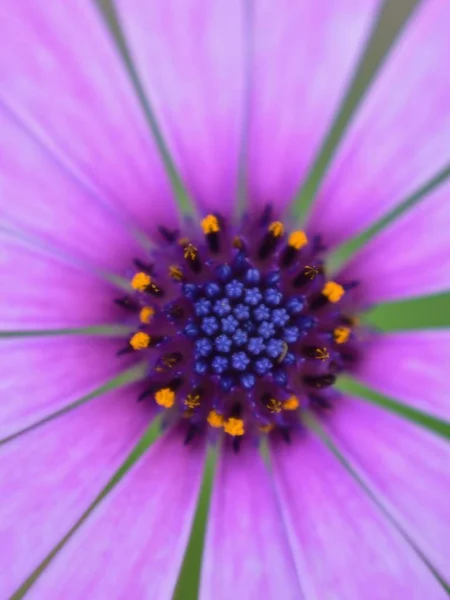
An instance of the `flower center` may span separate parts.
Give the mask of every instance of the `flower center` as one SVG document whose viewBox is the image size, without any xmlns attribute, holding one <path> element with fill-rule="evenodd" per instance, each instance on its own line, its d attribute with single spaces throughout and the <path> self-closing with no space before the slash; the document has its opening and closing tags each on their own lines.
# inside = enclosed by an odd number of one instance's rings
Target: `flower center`
<svg viewBox="0 0 450 600">
<path fill-rule="evenodd" d="M 138 329 L 122 352 L 147 352 L 149 363 L 147 386 L 141 397 L 150 396 L 157 405 L 188 421 L 188 438 L 205 429 L 222 430 L 237 442 L 242 438 L 277 428 L 288 439 L 290 429 L 298 424 L 298 408 L 309 405 L 322 410 L 331 404 L 330 388 L 339 372 L 346 369 L 354 359 L 357 351 L 352 319 L 344 313 L 347 284 L 326 280 L 319 239 L 309 241 L 305 233 L 298 230 L 286 234 L 284 224 L 273 218 L 268 207 L 258 219 L 245 217 L 239 227 L 234 227 L 218 215 L 207 215 L 201 223 L 201 231 L 187 224 L 188 235 L 181 238 L 178 232 L 161 228 L 161 246 L 155 250 L 152 264 L 135 260 L 136 269 L 131 279 L 131 294 L 116 301 L 139 317 Z"/>
</svg>

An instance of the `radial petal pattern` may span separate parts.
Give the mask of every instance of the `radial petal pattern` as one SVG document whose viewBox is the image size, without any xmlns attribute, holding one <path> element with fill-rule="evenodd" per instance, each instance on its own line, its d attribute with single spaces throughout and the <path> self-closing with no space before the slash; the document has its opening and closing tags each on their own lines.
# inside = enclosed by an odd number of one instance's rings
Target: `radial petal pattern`
<svg viewBox="0 0 450 600">
<path fill-rule="evenodd" d="M 418 600 L 425 598 L 442 599 L 448 597 L 432 574 L 411 547 L 373 503 L 362 489 L 331 453 L 320 443 L 307 434 L 290 446 L 281 442 L 272 449 L 275 478 L 297 566 L 306 598 L 336 598 L 348 600 L 374 600 L 409 597 Z"/>
<path fill-rule="evenodd" d="M 262 205 L 270 201 L 283 207 L 291 200 L 305 176 L 323 140 L 348 86 L 380 4 L 378 0 L 349 0 L 318 2 L 307 0 L 260 0 L 253 3 L 253 49 L 251 79 L 252 90 L 250 109 L 249 152 L 249 190 L 251 201 Z"/>
<path fill-rule="evenodd" d="M 202 576 L 201 599 L 228 600 L 232 589 L 237 598 L 253 598 L 270 599 L 278 597 L 285 599 L 300 600 L 303 596 L 300 589 L 271 481 L 257 448 L 242 448 L 239 455 L 227 451 L 223 452 L 218 466 L 209 519 Z"/>
<path fill-rule="evenodd" d="M 113 304 L 112 300 L 118 293 L 112 285 L 74 265 L 60 260 L 56 257 L 29 245 L 16 237 L 0 231 L 0 279 L 2 283 L 2 292 L 0 296 L 0 329 L 8 331 L 15 330 L 78 327 L 116 322 L 122 314 Z"/>
<path fill-rule="evenodd" d="M 148 405 L 136 405 L 137 389 L 131 388 L 115 391 L 78 408 L 0 447 L 0 486 L 2 493 L 0 504 L 0 553 L 3 575 L 0 579 L 0 597 L 9 598 L 70 529 L 109 480 L 148 425 L 152 413 Z M 48 598 L 57 596 L 43 595 Z"/>
<path fill-rule="evenodd" d="M 11 113 L 0 104 L 0 195 L 2 199 L 0 209 L 0 223 L 36 236 L 45 243 L 98 267 L 119 273 L 129 266 L 132 257 L 139 255 L 135 242 L 114 211 L 90 190 L 85 187 L 48 152 L 23 129 Z"/>
<path fill-rule="evenodd" d="M 149 98 L 164 135 L 190 193 L 203 210 L 217 209 L 224 213 L 230 212 L 235 199 L 243 117 L 244 87 L 244 3 L 240 0 L 191 0 L 187 2 L 183 0 L 125 0 L 118 3 L 130 46 Z"/>
<path fill-rule="evenodd" d="M 72 600 L 84 597 L 107 598 L 165 599 L 171 597 L 177 578 L 188 537 L 197 499 L 204 462 L 204 445 L 199 441 L 185 447 L 180 443 L 180 432 L 172 431 L 154 445 L 95 510 L 80 530 L 56 556 L 32 589 L 31 598 L 65 598 Z"/>
<path fill-rule="evenodd" d="M 450 443 L 395 415 L 375 406 L 354 398 L 344 398 L 330 419 L 327 427 L 338 447 L 374 488 L 377 496 L 387 507 L 412 540 L 444 577 L 448 575 L 448 557 L 450 553 L 450 508 L 447 492 L 450 488 Z"/>
<path fill-rule="evenodd" d="M 450 4 L 445 0 L 430 0 L 421 3 L 380 73 L 344 139 L 320 191 L 309 222 L 309 230 L 323 234 L 327 245 L 334 246 L 363 230 L 392 209 L 447 164 L 450 160 L 450 114 L 448 107 L 450 100 L 450 78 L 444 57 L 450 56 L 450 39 L 447 26 L 450 19 Z"/>
<path fill-rule="evenodd" d="M 344 269 L 342 277 L 359 280 L 361 284 L 356 291 L 363 304 L 370 304 L 450 291 L 450 237 L 448 233 L 450 226 L 450 184 L 446 183 L 384 230 L 362 248 Z"/>
<path fill-rule="evenodd" d="M 59 336 L 51 338 L 24 338 L 0 340 L 0 363 L 2 367 L 2 376 L 0 380 L 0 396 L 8 401 L 0 402 L 0 440 L 39 421 L 79 400 L 106 382 L 115 375 L 124 367 L 123 361 L 116 358 L 115 354 L 120 345 L 116 339 L 84 336 Z"/>
<path fill-rule="evenodd" d="M 354 373 L 357 378 L 373 389 L 391 398 L 442 419 L 450 421 L 450 382 L 448 374 L 448 366 L 450 362 L 450 330 L 445 330 L 385 334 L 376 336 L 364 350 L 364 354 Z"/>
<path fill-rule="evenodd" d="M 67 159 L 76 176 L 89 179 L 113 207 L 127 217 L 131 217 L 146 231 L 151 231 L 160 219 L 175 221 L 175 207 L 164 171 L 136 96 L 94 2 L 68 1 L 43 3 L 38 0 L 5 0 L 0 7 L 0 28 L 3 47 L 9 49 L 0 55 L 0 101 L 9 106 L 30 129 L 34 131 L 58 158 Z"/>
</svg>

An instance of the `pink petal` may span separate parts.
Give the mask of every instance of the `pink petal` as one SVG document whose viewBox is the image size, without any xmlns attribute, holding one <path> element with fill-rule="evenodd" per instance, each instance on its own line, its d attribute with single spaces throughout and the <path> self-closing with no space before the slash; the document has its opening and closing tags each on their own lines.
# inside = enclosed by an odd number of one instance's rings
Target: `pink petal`
<svg viewBox="0 0 450 600">
<path fill-rule="evenodd" d="M 218 465 L 207 534 L 202 575 L 201 599 L 229 600 L 231 589 L 236 598 L 253 598 L 270 599 L 278 597 L 285 599 L 299 599 L 303 598 L 296 575 L 292 558 L 269 476 L 257 448 L 247 448 L 243 447 L 237 455 L 228 451 L 223 452 Z"/>
<path fill-rule="evenodd" d="M 16 590 L 70 529 L 105 485 L 126 457 L 148 425 L 152 415 L 149 405 L 136 403 L 137 390 L 133 387 L 126 390 L 115 391 L 94 400 L 0 447 L 0 485 L 2 492 L 0 503 L 0 558 L 2 566 L 2 576 L 0 580 L 0 597 L 7 598 Z M 40 598 L 57 598 L 51 595 L 45 595 Z"/>
<path fill-rule="evenodd" d="M 348 600 L 377 600 L 395 598 L 424 598 L 443 599 L 447 596 L 434 577 L 411 547 L 387 519 L 353 478 L 322 443 L 305 432 L 303 438 L 290 445 L 282 443 L 273 448 L 274 475 L 304 593 L 307 598 L 336 598 Z"/>
<path fill-rule="evenodd" d="M 368 304 L 442 292 L 450 290 L 450 239 L 448 232 L 450 225 L 450 183 L 441 187 L 393 223 L 362 248 L 344 269 L 343 277 L 360 280 L 361 284 L 356 291 L 363 303 Z"/>
<path fill-rule="evenodd" d="M 119 272 L 129 266 L 133 258 L 140 255 L 136 244 L 116 213 L 108 208 L 91 190 L 82 187 L 72 174 L 62 168 L 46 150 L 21 128 L 8 112 L 3 111 L 0 103 L 0 219 L 2 223 L 38 236 L 47 243 L 101 268 Z"/>
<path fill-rule="evenodd" d="M 26 244 L 7 234 L 0 232 L 0 279 L 2 283 L 2 291 L 0 295 L 0 329 L 8 331 L 14 330 L 75 327 L 79 327 L 109 323 L 119 318 L 121 313 L 113 304 L 113 300 L 118 294 L 117 290 L 100 278 L 84 271 L 75 266 L 63 262 L 54 257 L 30 248 Z"/>
<path fill-rule="evenodd" d="M 388 58 L 361 109 L 357 114 L 336 155 L 312 211 L 309 227 L 312 231 L 322 233 L 326 244 L 334 246 L 362 231 L 395 207 L 449 162 L 450 114 L 448 107 L 450 100 L 450 81 L 444 57 L 450 56 L 450 39 L 447 26 L 450 21 L 450 4 L 445 0 L 430 0 L 423 3 L 412 17 L 399 42 Z"/>
<path fill-rule="evenodd" d="M 238 161 L 243 120 L 244 76 L 244 7 L 241 0 L 164 0 L 128 0 L 117 2 L 130 47 L 162 131 L 192 198 L 199 203 L 202 211 L 217 209 L 224 213 L 231 212 L 236 193 Z"/>
<path fill-rule="evenodd" d="M 163 599 L 170 598 L 174 589 L 188 539 L 200 485 L 204 461 L 204 444 L 198 442 L 188 446 L 183 446 L 183 438 L 177 430 L 168 433 L 149 450 L 116 487 L 95 510 L 83 526 L 59 552 L 32 589 L 31 598 L 65 598 L 69 600 L 81 598 L 104 598 Z"/>
<path fill-rule="evenodd" d="M 291 200 L 301 184 L 317 153 L 347 88 L 380 4 L 378 0 L 342 0 L 338 2 L 312 2 L 308 0 L 260 0 L 254 3 L 254 55 L 252 65 L 252 88 L 249 147 L 249 182 L 250 196 L 255 203 L 264 204 L 271 201 L 282 207 Z"/>
<path fill-rule="evenodd" d="M 0 55 L 0 79 L 2 83 L 0 99 L 15 112 L 29 130 L 34 132 L 59 159 L 67 160 L 76 177 L 94 184 L 107 201 L 128 217 L 133 217 L 145 230 L 152 229 L 163 219 L 174 221 L 176 210 L 166 176 L 134 90 L 109 33 L 93 3 L 71 0 L 43 4 L 40 0 L 6 0 L 1 3 L 0 14 L 2 47 L 6 50 Z"/>
<path fill-rule="evenodd" d="M 391 333 L 376 336 L 366 347 L 354 375 L 371 388 L 391 398 L 442 419 L 450 420 L 450 380 L 448 374 L 448 366 L 450 362 L 450 331 L 446 330 Z"/>
<path fill-rule="evenodd" d="M 407 421 L 380 408 L 355 398 L 343 398 L 335 412 L 330 418 L 327 427 L 338 447 L 374 488 L 378 498 L 388 509 L 407 534 L 443 576 L 448 575 L 448 557 L 450 553 L 450 505 L 448 501 L 448 491 L 450 487 L 450 443 Z"/>
<path fill-rule="evenodd" d="M 21 338 L 0 340 L 0 361 L 2 373 L 0 380 L 0 396 L 5 399 L 0 404 L 0 440 L 37 422 L 75 402 L 105 383 L 120 372 L 126 365 L 121 358 L 115 357 L 116 351 L 125 343 L 109 338 L 79 336 L 61 336 L 49 338 Z"/>
</svg>

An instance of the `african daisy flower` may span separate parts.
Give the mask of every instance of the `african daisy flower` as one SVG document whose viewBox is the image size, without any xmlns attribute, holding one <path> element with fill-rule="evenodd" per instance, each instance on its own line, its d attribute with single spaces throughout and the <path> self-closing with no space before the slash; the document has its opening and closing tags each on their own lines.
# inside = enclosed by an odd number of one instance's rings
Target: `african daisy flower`
<svg viewBox="0 0 450 600">
<path fill-rule="evenodd" d="M 444 0 L 425 0 L 411 13 L 356 110 L 322 178 L 306 218 L 299 218 L 310 178 L 382 8 L 379 0 L 256 0 L 120 0 L 110 19 L 94 4 L 72 0 L 3 0 L 0 4 L 1 29 L 0 80 L 1 339 L 0 470 L 0 597 L 55 599 L 170 598 L 174 592 L 190 535 L 206 464 L 214 469 L 198 593 L 202 599 L 256 598 L 365 600 L 446 598 L 450 539 L 450 453 L 448 443 L 450 333 L 446 330 L 379 332 L 363 316 L 372 305 L 445 292 L 450 288 L 450 185 L 446 180 L 450 157 L 449 3 Z M 336 250 L 354 239 L 364 241 L 350 260 L 329 262 Z M 349 393 L 349 378 L 359 381 L 360 394 Z"/>
</svg>

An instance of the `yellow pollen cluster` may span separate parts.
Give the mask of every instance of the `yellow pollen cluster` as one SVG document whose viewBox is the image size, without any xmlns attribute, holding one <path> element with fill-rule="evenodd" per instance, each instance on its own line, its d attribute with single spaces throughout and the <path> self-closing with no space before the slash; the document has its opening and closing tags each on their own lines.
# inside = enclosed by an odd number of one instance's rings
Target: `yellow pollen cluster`
<svg viewBox="0 0 450 600">
<path fill-rule="evenodd" d="M 295 396 L 290 396 L 283 404 L 283 409 L 286 410 L 292 411 L 296 410 L 299 406 L 299 401 L 297 397 Z"/>
<path fill-rule="evenodd" d="M 265 424 L 267 425 L 262 425 L 258 428 L 260 432 L 265 433 L 267 433 L 271 431 L 274 427 L 274 425 L 272 424 Z"/>
<path fill-rule="evenodd" d="M 198 253 L 198 251 L 196 247 L 189 243 L 184 249 L 184 258 L 189 260 L 193 260 L 197 257 Z"/>
<path fill-rule="evenodd" d="M 223 426 L 225 433 L 226 433 L 232 436 L 240 436 L 244 435 L 244 423 L 242 419 L 233 418 L 231 417 L 225 422 Z"/>
<path fill-rule="evenodd" d="M 271 399 L 267 402 L 267 407 L 270 413 L 277 413 L 281 412 L 282 408 L 282 402 L 273 398 L 269 398 Z"/>
<path fill-rule="evenodd" d="M 343 287 L 339 284 L 332 281 L 328 281 L 325 285 L 322 291 L 323 295 L 328 298 L 329 302 L 336 303 L 343 297 L 345 291 Z"/>
<path fill-rule="evenodd" d="M 334 329 L 333 334 L 334 339 L 337 344 L 342 344 L 348 341 L 349 338 L 351 333 L 351 329 L 347 327 L 341 326 Z"/>
<path fill-rule="evenodd" d="M 198 407 L 200 404 L 200 395 L 196 394 L 189 394 L 186 398 L 184 403 L 188 408 L 192 409 Z"/>
<path fill-rule="evenodd" d="M 143 272 L 137 272 L 133 277 L 131 281 L 131 287 L 136 290 L 141 291 L 145 291 L 152 281 L 150 276 Z"/>
<path fill-rule="evenodd" d="M 181 281 L 183 274 L 182 270 L 179 266 L 175 266 L 173 265 L 169 267 L 169 273 L 170 277 L 176 281 Z"/>
<path fill-rule="evenodd" d="M 206 234 L 215 233 L 219 232 L 220 229 L 217 217 L 211 214 L 205 217 L 201 222 L 201 226 L 204 233 L 206 236 Z"/>
<path fill-rule="evenodd" d="M 155 393 L 155 400 L 157 404 L 166 408 L 169 408 L 173 406 L 175 399 L 175 395 L 174 391 L 169 388 L 163 388 Z"/>
<path fill-rule="evenodd" d="M 298 250 L 307 245 L 308 241 L 306 234 L 302 231 L 298 230 L 300 231 L 295 231 L 293 232 L 289 235 L 288 244 L 290 246 L 297 250 Z"/>
<path fill-rule="evenodd" d="M 140 311 L 139 316 L 141 322 L 145 324 L 151 323 L 150 322 L 152 318 L 155 313 L 155 311 L 152 307 L 148 306 L 144 306 Z"/>
<path fill-rule="evenodd" d="M 141 350 L 146 348 L 150 345 L 151 337 L 146 333 L 141 331 L 134 334 L 130 340 L 130 344 L 134 350 Z"/>
<path fill-rule="evenodd" d="M 224 421 L 222 415 L 218 414 L 216 411 L 212 410 L 208 415 L 207 420 L 210 426 L 211 426 L 215 428 L 221 428 L 223 425 Z"/>
<path fill-rule="evenodd" d="M 240 249 L 243 247 L 243 243 L 241 238 L 239 236 L 235 236 L 233 239 L 232 244 L 233 248 Z"/>
<path fill-rule="evenodd" d="M 319 347 L 315 349 L 315 358 L 320 360 L 324 361 L 330 358 L 330 357 L 329 353 L 327 349 L 323 347 Z"/>
<path fill-rule="evenodd" d="M 284 231 L 284 226 L 282 222 L 278 221 L 274 221 L 269 225 L 268 230 L 274 237 L 279 237 L 283 235 Z"/>
</svg>

